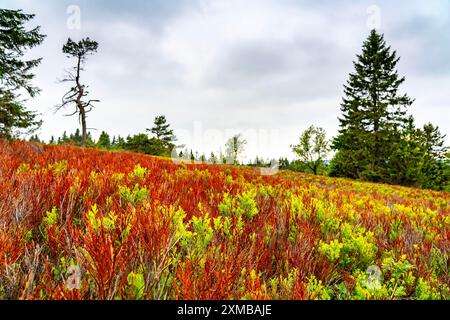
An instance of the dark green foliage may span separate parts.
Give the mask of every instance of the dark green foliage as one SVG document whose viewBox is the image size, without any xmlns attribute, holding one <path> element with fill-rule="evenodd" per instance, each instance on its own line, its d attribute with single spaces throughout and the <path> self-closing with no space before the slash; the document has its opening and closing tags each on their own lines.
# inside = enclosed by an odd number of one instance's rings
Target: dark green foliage
<svg viewBox="0 0 450 320">
<path fill-rule="evenodd" d="M 42 143 L 42 142 L 37 134 L 33 135 L 29 138 L 30 143 L 31 142 L 40 143 Z"/>
<path fill-rule="evenodd" d="M 429 123 L 424 126 L 422 130 L 422 138 L 423 146 L 425 151 L 423 167 L 423 174 L 424 178 L 422 183 L 422 187 L 427 188 L 442 190 L 449 184 L 450 178 L 449 166 L 447 148 L 444 144 L 445 135 L 441 134 L 438 127 L 436 127 Z"/>
<path fill-rule="evenodd" d="M 152 150 L 144 153 L 155 155 L 164 156 L 170 157 L 172 151 L 175 147 L 174 142 L 177 140 L 165 117 L 166 116 L 157 116 L 154 121 L 154 125 L 152 129 L 147 129 L 147 132 L 151 132 L 155 136 L 152 138 L 147 138 L 149 142 L 145 142 L 145 149 Z M 145 135 L 143 133 L 140 138 L 143 141 Z"/>
<path fill-rule="evenodd" d="M 397 144 L 394 152 L 389 159 L 390 169 L 390 176 L 387 182 L 394 184 L 406 185 L 439 190 L 443 190 L 449 182 L 450 178 L 448 171 L 449 164 L 446 160 L 446 147 L 444 147 L 444 142 L 445 136 L 440 133 L 439 128 L 427 123 L 422 129 L 415 128 L 412 118 L 411 117 L 407 129 L 403 131 L 403 138 Z"/>
<path fill-rule="evenodd" d="M 424 148 L 423 132 L 415 127 L 412 117 L 410 117 L 407 125 L 401 132 L 401 138 L 392 147 L 392 154 L 386 159 L 389 166 L 384 181 L 393 184 L 412 186 L 421 186 L 425 178 L 423 171 L 425 160 L 425 156 L 426 152 Z"/>
<path fill-rule="evenodd" d="M 78 42 L 74 42 L 70 37 L 63 47 L 63 53 L 65 53 L 68 58 L 76 57 L 80 59 L 81 64 L 86 61 L 88 55 L 94 54 L 98 49 L 98 42 L 91 40 L 88 36 L 88 38 L 83 39 Z"/>
<path fill-rule="evenodd" d="M 445 159 L 444 137 L 437 128 L 428 123 L 422 130 L 415 127 L 413 118 L 407 115 L 406 109 L 414 102 L 407 95 L 399 93 L 399 86 L 405 81 L 405 77 L 399 77 L 396 67 L 399 59 L 386 45 L 382 35 L 373 30 L 364 44 L 362 54 L 358 56 L 358 61 L 354 63 L 355 69 L 344 88 L 345 95 L 341 107 L 342 113 L 339 134 L 333 141 L 332 147 L 337 151 L 330 165 L 330 175 L 395 184 L 436 189 L 441 190 L 449 183 L 448 163 Z"/>
<path fill-rule="evenodd" d="M 110 136 L 104 131 L 102 131 L 102 132 L 97 143 L 97 145 L 99 148 L 106 149 L 110 149 L 112 145 L 111 143 Z"/>
<path fill-rule="evenodd" d="M 364 43 L 362 54 L 358 56 L 358 60 L 354 62 L 355 72 L 350 74 L 349 79 L 344 87 L 344 97 L 341 106 L 342 116 L 339 120 L 340 124 L 339 134 L 334 140 L 332 146 L 338 153 L 333 162 L 331 175 L 353 178 L 360 178 L 373 181 L 384 181 L 389 174 L 389 164 L 387 160 L 395 150 L 396 144 L 402 139 L 401 132 L 407 124 L 408 118 L 405 110 L 414 102 L 407 95 L 399 93 L 399 87 L 406 79 L 399 76 L 396 68 L 399 58 L 386 44 L 382 35 L 373 30 L 368 38 Z"/>
<path fill-rule="evenodd" d="M 154 127 L 146 130 L 154 134 L 157 139 L 160 140 L 167 146 L 173 145 L 173 142 L 177 141 L 176 140 L 176 138 L 174 134 L 172 129 L 170 129 L 170 124 L 167 123 L 166 117 L 164 115 L 160 116 L 157 116 L 154 121 Z"/>
<path fill-rule="evenodd" d="M 75 133 L 72 134 L 72 133 L 68 136 L 66 131 L 63 132 L 62 136 L 57 138 L 57 144 L 69 144 L 77 146 L 82 146 L 82 137 L 79 129 L 76 129 Z M 90 132 L 88 132 L 86 142 L 86 146 L 93 147 L 97 146 L 94 142 L 94 141 Z M 54 142 L 54 138 L 53 135 L 50 141 L 50 144 L 52 144 L 52 139 Z"/>
<path fill-rule="evenodd" d="M 279 169 L 283 170 L 291 168 L 290 167 L 290 163 L 288 159 L 286 158 L 280 158 L 279 161 Z"/>
<path fill-rule="evenodd" d="M 0 138 L 5 138 L 10 139 L 15 137 L 21 133 L 31 133 L 40 127 L 42 123 L 42 121 L 36 119 L 37 115 L 33 112 L 25 110 L 23 105 L 15 100 L 15 96 L 10 92 L 3 92 L 3 94 L 0 93 Z"/>
<path fill-rule="evenodd" d="M 34 59 L 28 60 L 22 59 L 28 50 L 42 43 L 45 37 L 40 32 L 40 27 L 36 27 L 28 31 L 25 25 L 33 19 L 34 15 L 24 13 L 20 10 L 12 10 L 0 9 L 0 137 L 8 138 L 12 138 L 20 134 L 23 130 L 28 129 L 25 133 L 29 133 L 41 126 L 41 121 L 36 120 L 36 113 L 26 110 L 23 105 L 23 99 L 18 95 L 20 90 L 26 91 L 31 98 L 39 93 L 39 89 L 31 84 L 35 74 L 30 73 L 33 68 L 40 64 L 41 59 Z"/>
<path fill-rule="evenodd" d="M 382 35 L 373 30 L 363 45 L 362 53 L 354 64 L 355 72 L 350 74 L 349 79 L 344 87 L 344 97 L 341 106 L 342 116 L 339 120 L 340 124 L 339 134 L 333 141 L 332 147 L 337 153 L 331 165 L 331 175 L 374 181 L 386 181 L 390 176 L 391 171 L 389 158 L 397 152 L 403 138 L 402 131 L 409 125 L 406 110 L 413 102 L 407 95 L 399 93 L 399 87 L 406 79 L 399 76 L 396 68 L 399 58 L 386 44 Z"/>
<path fill-rule="evenodd" d="M 126 141 L 124 144 L 124 149 L 130 151 L 142 153 L 150 155 L 165 156 L 170 156 L 170 151 L 166 147 L 163 141 L 156 138 L 150 138 L 145 134 L 139 134 L 127 137 Z"/>
<path fill-rule="evenodd" d="M 444 166 L 444 175 L 446 178 L 444 183 L 442 189 L 448 192 L 450 192 L 450 152 L 447 152 L 446 155 L 443 166 Z"/>
</svg>

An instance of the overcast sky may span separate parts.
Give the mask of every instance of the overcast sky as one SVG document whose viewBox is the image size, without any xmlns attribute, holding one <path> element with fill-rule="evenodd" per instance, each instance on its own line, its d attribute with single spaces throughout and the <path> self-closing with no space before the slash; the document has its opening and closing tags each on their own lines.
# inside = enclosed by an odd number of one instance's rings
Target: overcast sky
<svg viewBox="0 0 450 320">
<path fill-rule="evenodd" d="M 352 64 L 371 28 L 375 26 L 385 34 L 386 41 L 400 54 L 399 72 L 407 78 L 402 90 L 417 100 L 410 110 L 419 125 L 429 122 L 439 125 L 443 133 L 450 135 L 450 0 L 418 1 L 392 1 L 208 0 L 90 1 L 34 0 L 2 0 L 2 7 L 17 8 L 37 15 L 33 23 L 41 25 L 47 37 L 42 45 L 31 52 L 33 56 L 45 58 L 36 72 L 35 84 L 42 89 L 41 95 L 28 103 L 29 107 L 41 113 L 44 121 L 40 136 L 45 139 L 61 135 L 63 131 L 73 132 L 78 126 L 77 119 L 64 117 L 64 113 L 54 114 L 53 109 L 68 88 L 58 82 L 72 62 L 60 50 L 68 37 L 78 40 L 88 36 L 100 42 L 99 52 L 88 60 L 82 80 L 89 84 L 92 97 L 102 100 L 88 118 L 89 126 L 95 128 L 94 137 L 104 129 L 112 135 L 126 135 L 141 132 L 150 127 L 156 115 L 164 114 L 177 133 L 179 142 L 202 152 L 218 151 L 233 132 L 242 132 L 248 141 L 247 156 L 261 155 L 265 157 L 293 156 L 289 146 L 296 143 L 301 132 L 312 124 L 326 128 L 329 138 L 336 134 L 343 85 L 352 69 Z M 77 11 L 73 8 L 80 10 L 80 23 L 78 28 Z"/>
</svg>

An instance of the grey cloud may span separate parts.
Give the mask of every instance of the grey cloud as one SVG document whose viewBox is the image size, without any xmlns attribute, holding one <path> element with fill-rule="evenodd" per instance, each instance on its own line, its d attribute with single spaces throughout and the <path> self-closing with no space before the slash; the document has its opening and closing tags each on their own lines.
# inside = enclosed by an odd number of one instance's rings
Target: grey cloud
<svg viewBox="0 0 450 320">
<path fill-rule="evenodd" d="M 290 30 L 291 38 L 254 34 L 245 41 L 237 37 L 218 43 L 218 54 L 209 61 L 201 80 L 193 87 L 185 83 L 186 65 L 166 54 L 163 47 L 168 35 L 166 31 L 176 23 L 199 19 L 202 3 L 194 0 L 113 1 L 99 0 L 67 0 L 61 1 L 5 0 L 5 6 L 19 8 L 37 14 L 35 21 L 48 36 L 43 45 L 33 50 L 33 55 L 45 57 L 43 63 L 37 70 L 36 84 L 43 89 L 41 96 L 30 102 L 30 107 L 46 114 L 42 135 L 45 139 L 78 125 L 75 121 L 46 111 L 58 102 L 65 88 L 55 82 L 70 63 L 60 51 L 67 37 L 79 38 L 89 36 L 100 42 L 100 51 L 88 61 L 84 80 L 90 84 L 92 93 L 103 101 L 90 116 L 90 125 L 117 135 L 138 132 L 149 126 L 155 115 L 164 113 L 175 128 L 189 128 L 194 120 L 201 120 L 209 128 L 277 128 L 294 132 L 288 141 L 267 146 L 274 156 L 289 155 L 289 144 L 295 142 L 300 131 L 310 124 L 324 126 L 330 136 L 335 134 L 343 85 L 352 69 L 352 62 L 360 51 L 362 42 L 369 32 L 366 23 L 368 6 L 378 4 L 382 11 L 382 30 L 388 43 L 401 55 L 400 72 L 406 76 L 405 90 L 417 100 L 413 108 L 419 123 L 430 121 L 439 125 L 444 133 L 450 134 L 447 85 L 450 81 L 450 1 L 427 2 L 415 1 L 338 1 L 288 0 L 255 2 L 255 12 L 269 3 L 286 8 L 285 12 L 281 11 L 280 21 L 293 9 L 311 12 L 324 19 L 316 28 Z M 82 11 L 82 30 L 69 30 L 65 27 L 67 5 L 79 5 Z M 429 14 L 423 13 L 424 4 L 428 8 L 438 7 Z"/>
</svg>

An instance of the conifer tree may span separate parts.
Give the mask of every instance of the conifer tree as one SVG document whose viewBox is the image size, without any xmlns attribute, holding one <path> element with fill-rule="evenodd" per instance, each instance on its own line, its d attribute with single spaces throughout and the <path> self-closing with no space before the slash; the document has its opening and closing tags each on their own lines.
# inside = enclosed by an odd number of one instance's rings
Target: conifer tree
<svg viewBox="0 0 450 320">
<path fill-rule="evenodd" d="M 107 132 L 103 131 L 102 132 L 97 143 L 98 148 L 109 149 L 111 148 L 111 142 L 110 137 Z"/>
<path fill-rule="evenodd" d="M 361 178 L 373 181 L 384 181 L 389 175 L 389 157 L 394 152 L 402 138 L 402 132 L 406 127 L 408 123 L 407 109 L 414 101 L 406 95 L 400 93 L 400 86 L 405 81 L 405 77 L 400 77 L 396 69 L 399 59 L 396 53 L 387 45 L 382 35 L 373 30 L 363 45 L 362 54 L 357 56 L 357 60 L 354 64 L 355 72 L 350 74 L 349 79 L 344 87 L 344 97 L 341 105 L 342 117 L 339 118 L 340 124 L 339 134 L 333 141 L 332 148 L 338 152 L 332 162 L 331 175 L 353 178 Z"/>
<path fill-rule="evenodd" d="M 42 122 L 36 119 L 38 115 L 34 112 L 26 110 L 23 104 L 23 97 L 20 96 L 20 92 L 24 90 L 31 98 L 39 93 L 39 89 L 30 83 L 34 76 L 31 72 L 32 69 L 39 65 L 42 59 L 35 59 L 25 60 L 24 57 L 29 49 L 41 44 L 45 37 L 40 31 L 40 26 L 28 30 L 26 26 L 35 16 L 31 14 L 26 14 L 19 10 L 14 10 L 0 9 L 0 137 L 7 138 L 12 138 L 19 134 L 24 130 L 31 132 L 39 128 Z"/>
<path fill-rule="evenodd" d="M 421 187 L 434 189 L 443 190 L 445 185 L 449 183 L 450 177 L 446 167 L 449 165 L 446 161 L 446 153 L 448 149 L 444 144 L 445 135 L 441 134 L 438 127 L 428 123 L 422 129 L 423 136 L 424 160 L 422 172 L 424 179 Z"/>
</svg>

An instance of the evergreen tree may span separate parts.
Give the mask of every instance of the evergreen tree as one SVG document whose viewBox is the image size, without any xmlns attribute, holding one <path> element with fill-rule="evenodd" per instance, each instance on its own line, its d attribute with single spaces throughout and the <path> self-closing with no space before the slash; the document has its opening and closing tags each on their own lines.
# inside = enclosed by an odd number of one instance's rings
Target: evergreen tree
<svg viewBox="0 0 450 320">
<path fill-rule="evenodd" d="M 102 132 L 97 143 L 98 148 L 109 149 L 111 148 L 111 144 L 110 137 L 105 131 L 102 131 Z"/>
<path fill-rule="evenodd" d="M 36 119 L 37 115 L 33 112 L 25 109 L 19 92 L 22 90 L 32 97 L 39 93 L 39 89 L 29 83 L 35 77 L 30 71 L 41 63 L 42 59 L 24 60 L 23 58 L 29 49 L 41 44 L 45 37 L 40 32 L 40 27 L 36 27 L 30 30 L 26 29 L 26 25 L 34 18 L 34 15 L 24 13 L 20 10 L 14 10 L 0 9 L 0 138 L 12 138 L 19 134 L 21 130 L 25 129 L 31 132 L 39 128 L 42 122 Z"/>
<path fill-rule="evenodd" d="M 424 126 L 422 132 L 424 153 L 423 174 L 424 180 L 421 187 L 434 189 L 443 190 L 450 178 L 446 169 L 447 164 L 446 157 L 447 147 L 444 146 L 445 139 L 445 135 L 441 134 L 438 127 L 436 127 L 429 123 Z"/>
<path fill-rule="evenodd" d="M 162 141 L 166 144 L 169 145 L 176 141 L 176 138 L 174 134 L 172 129 L 170 129 L 170 124 L 167 123 L 166 117 L 164 115 L 160 116 L 157 116 L 154 121 L 154 127 L 146 130 L 154 134 L 156 138 Z"/>
<path fill-rule="evenodd" d="M 80 130 L 81 129 L 77 128 L 73 136 L 72 134 L 70 139 L 76 144 L 79 145 L 83 144 L 82 143 L 82 137 L 80 131 Z"/>
<path fill-rule="evenodd" d="M 423 132 L 415 127 L 413 118 L 409 117 L 406 127 L 401 132 L 401 139 L 397 142 L 395 144 L 392 152 L 388 159 L 389 169 L 389 174 L 385 177 L 384 182 L 392 184 L 411 186 L 421 186 L 422 182 L 425 178 L 423 171 L 424 161 L 425 161 L 424 138 Z"/>
<path fill-rule="evenodd" d="M 161 140 L 154 138 L 149 138 L 147 134 L 141 133 L 143 134 L 138 134 L 133 136 L 129 136 L 124 144 L 124 149 L 127 150 L 146 154 L 150 155 L 163 156 L 171 156 L 167 152 L 167 150 L 163 144 Z"/>
<path fill-rule="evenodd" d="M 344 97 L 341 106 L 342 116 L 339 120 L 340 124 L 339 134 L 334 140 L 332 146 L 337 152 L 332 164 L 331 175 L 353 178 L 361 178 L 373 181 L 385 181 L 389 176 L 389 158 L 394 152 L 402 138 L 401 133 L 408 123 L 406 111 L 413 101 L 405 94 L 399 94 L 399 87 L 405 81 L 405 77 L 400 77 L 396 69 L 399 60 L 395 51 L 391 52 L 391 48 L 387 46 L 383 36 L 373 30 L 363 45 L 362 54 L 357 56 L 357 60 L 354 64 L 355 72 L 350 74 L 349 79 L 344 87 Z"/>
<path fill-rule="evenodd" d="M 36 134 L 34 135 L 32 135 L 29 140 L 29 142 L 32 142 L 41 143 L 41 141 L 38 135 Z"/>
<path fill-rule="evenodd" d="M 126 144 L 126 142 L 124 138 L 119 135 L 117 139 L 117 145 L 120 149 L 124 149 Z"/>
<path fill-rule="evenodd" d="M 60 141 L 61 141 L 62 144 L 67 143 L 69 139 L 68 138 L 66 131 L 64 131 Z"/>
</svg>

